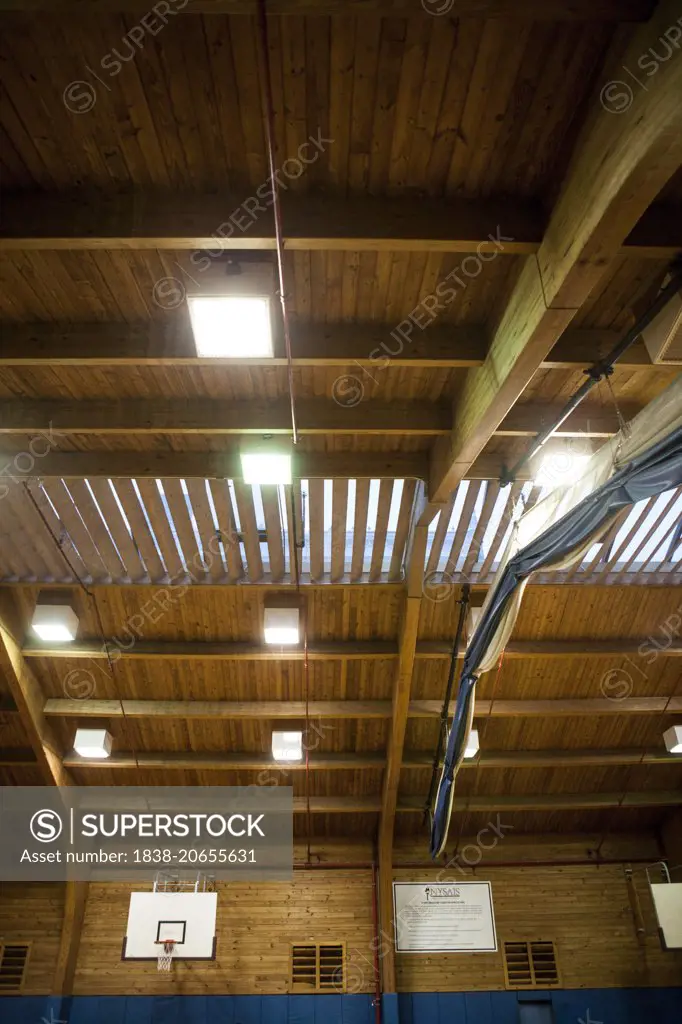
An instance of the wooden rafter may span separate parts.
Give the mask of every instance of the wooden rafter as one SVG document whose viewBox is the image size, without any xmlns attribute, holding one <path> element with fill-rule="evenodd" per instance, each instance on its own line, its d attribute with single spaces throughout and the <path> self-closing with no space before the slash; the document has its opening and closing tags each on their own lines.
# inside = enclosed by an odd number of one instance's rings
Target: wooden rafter
<svg viewBox="0 0 682 1024">
<path fill-rule="evenodd" d="M 622 244 L 682 162 L 682 61 L 663 63 L 646 89 L 635 90 L 630 108 L 616 116 L 594 96 L 538 253 L 526 262 L 501 317 L 483 367 L 470 371 L 457 401 L 451 436 L 437 443 L 432 462 L 430 497 L 435 506 L 445 501 L 519 397 L 528 382 L 619 253 Z M 597 91 L 610 82 L 613 66 L 636 66 L 636 62 L 676 19 L 678 6 L 674 0 L 662 0 L 650 21 L 634 33 L 626 50 L 613 49 L 599 77 Z"/>
<path fill-rule="evenodd" d="M 0 452 L 0 465 L 8 467 L 6 474 L 14 474 L 16 478 L 107 479 L 125 478 L 184 479 L 194 478 L 219 480 L 228 479 L 239 480 L 242 476 L 241 460 L 236 452 L 209 452 L 137 451 L 63 452 L 52 450 L 39 460 L 34 460 L 27 473 L 13 471 L 14 452 Z M 297 451 L 292 462 L 294 477 L 302 479 L 329 479 L 343 477 L 354 479 L 407 478 L 425 479 L 428 469 L 426 456 L 422 453 L 388 452 L 365 452 L 359 460 L 356 453 L 310 453 Z"/>
<path fill-rule="evenodd" d="M 209 359 L 197 355 L 191 331 L 184 320 L 175 327 L 154 323 L 133 325 L 113 323 L 58 325 L 41 323 L 4 325 L 0 352 L 0 366 L 139 366 L 152 365 L 175 366 L 239 366 L 259 367 L 287 366 L 287 361 L 277 338 L 274 358 L 252 356 L 246 350 L 241 357 Z M 297 324 L 292 332 L 292 364 L 297 367 L 346 367 L 356 365 L 368 369 L 383 367 L 385 358 L 390 358 L 390 366 L 418 369 L 454 369 L 480 366 L 484 363 L 487 347 L 486 325 L 476 326 L 434 323 L 423 330 L 404 328 L 407 341 L 399 334 L 392 334 L 396 324 L 359 323 L 322 325 Z M 612 330 L 568 329 L 539 368 L 582 370 L 613 348 L 622 335 Z M 665 370 L 665 364 L 654 364 L 643 342 L 638 342 L 630 348 L 618 362 L 620 369 Z"/>
<path fill-rule="evenodd" d="M 459 17 L 513 17 L 536 20 L 565 21 L 642 21 L 649 17 L 652 7 L 650 0 L 573 0 L 568 4 L 562 0 L 458 0 L 457 13 Z M 324 16 L 348 14 L 348 0 L 269 0 L 268 13 L 275 15 L 295 15 Z M 254 15 L 257 11 L 257 0 L 195 0 L 177 11 L 186 15 L 202 13 L 221 13 L 233 15 Z M 79 0 L 4 0 L 3 9 L 8 10 L 26 10 L 63 13 L 71 8 L 78 13 L 81 9 Z M 406 12 L 405 0 L 357 0 L 353 5 L 353 15 L 375 14 L 404 16 Z M 90 9 L 94 12 L 104 13 L 114 11 L 147 13 L 144 0 L 89 0 Z M 425 16 L 416 4 L 416 13 Z"/>
<path fill-rule="evenodd" d="M 294 646 L 282 649 L 268 645 L 227 641 L 222 642 L 154 640 L 140 639 L 128 649 L 121 648 L 117 657 L 126 660 L 151 659 L 241 661 L 302 661 L 305 655 L 302 647 Z M 530 640 L 510 640 L 505 649 L 505 660 L 524 659 L 578 657 L 615 657 L 638 654 L 647 642 L 647 638 L 586 639 Z M 381 660 L 398 657 L 399 645 L 391 641 L 347 641 L 310 641 L 307 650 L 309 660 Z M 21 651 L 25 658 L 39 657 L 106 660 L 108 650 L 120 650 L 114 639 L 103 641 L 83 640 L 61 645 L 26 639 Z M 453 645 L 451 641 L 421 640 L 415 643 L 415 659 L 449 661 Z M 682 641 L 672 641 L 660 650 L 658 657 L 682 657 Z M 465 651 L 462 643 L 459 654 Z"/>
<path fill-rule="evenodd" d="M 92 718 L 138 718 L 193 719 L 299 719 L 305 717 L 305 701 L 243 701 L 123 700 L 123 708 L 119 700 L 90 698 L 86 701 L 66 698 L 47 698 L 43 709 L 45 716 Z M 671 715 L 682 711 L 682 697 L 625 697 L 619 700 L 605 698 L 497 699 L 492 706 L 489 700 L 477 699 L 475 713 L 477 717 L 537 717 L 614 716 L 640 714 L 659 714 L 666 709 Z M 392 717 L 392 702 L 382 700 L 346 700 L 316 701 L 309 701 L 309 716 L 315 719 L 387 719 Z M 412 718 L 437 718 L 441 711 L 441 702 L 436 700 L 408 700 L 406 716 Z"/>
<path fill-rule="evenodd" d="M 4 663 L 7 685 L 18 710 L 27 737 L 35 754 L 37 763 L 46 784 L 60 786 L 71 785 L 72 779 L 62 764 L 58 744 L 51 725 L 46 719 L 44 711 L 44 699 L 41 687 L 21 652 L 21 646 L 17 638 L 24 632 L 16 605 L 10 593 L 4 588 L 0 593 L 0 663 Z"/>
<path fill-rule="evenodd" d="M 267 433 L 289 435 L 291 431 L 291 412 L 288 400 L 235 402 L 230 400 L 149 398 L 144 400 L 94 401 L 27 400 L 3 402 L 0 412 L 0 434 L 8 435 L 41 432 L 110 435 L 124 433 L 181 435 L 194 434 L 238 435 Z M 445 403 L 415 401 L 363 401 L 350 408 L 333 401 L 309 399 L 296 402 L 298 429 L 303 435 L 382 435 L 448 436 L 451 411 Z M 609 437 L 618 431 L 616 411 L 583 407 L 571 415 L 562 425 L 556 436 L 573 437 Z M 543 422 L 551 422 L 556 412 L 554 405 L 526 403 L 514 407 L 492 432 L 500 436 L 533 437 Z M 622 412 L 626 419 L 631 418 L 639 408 L 623 402 Z"/>
<path fill-rule="evenodd" d="M 516 795 L 482 794 L 470 797 L 455 797 L 454 804 L 455 813 L 466 809 L 473 812 L 522 811 L 544 810 L 548 811 L 592 809 L 659 807 L 682 807 L 682 790 L 664 791 L 651 790 L 624 794 L 611 792 L 554 794 L 548 793 Z M 380 810 L 381 802 L 379 797 L 310 797 L 310 813 L 375 813 Z M 401 797 L 396 809 L 398 813 L 420 813 L 424 807 L 422 797 Z M 294 797 L 294 813 L 307 813 L 306 797 Z M 384 979 L 384 991 L 393 991 L 386 984 Z"/>
<path fill-rule="evenodd" d="M 274 228 L 270 209 L 262 205 L 258 216 L 246 214 L 242 205 L 249 195 L 211 196 L 136 194 L 119 196 L 81 192 L 55 197 L 42 193 L 6 194 L 0 226 L 0 251 L 117 249 L 132 250 L 274 250 Z M 289 250 L 363 251 L 500 252 L 505 255 L 526 255 L 539 252 L 543 235 L 543 216 L 537 204 L 517 197 L 512 200 L 414 200 L 407 204 L 401 199 L 358 197 L 337 201 L 321 197 L 289 195 L 283 207 L 284 244 Z M 631 240 L 625 231 L 615 252 L 636 258 L 672 259 L 682 240 L 669 238 L 670 230 L 661 229 L 667 218 L 654 210 L 643 221 Z"/>
<path fill-rule="evenodd" d="M 615 748 L 611 749 L 582 749 L 518 751 L 488 751 L 475 758 L 463 762 L 462 769 L 476 768 L 491 769 L 503 767 L 516 768 L 603 766 L 644 764 L 649 765 L 679 764 L 679 757 L 664 750 L 656 751 L 634 748 Z M 165 752 L 139 752 L 135 754 L 118 751 L 111 755 L 104 766 L 102 760 L 84 758 L 75 753 L 67 754 L 63 759 L 64 766 L 71 769 L 106 769 L 127 770 L 146 769 L 214 771 L 234 770 L 238 771 L 271 769 L 273 764 L 270 754 L 246 753 L 216 754 Z M 288 772 L 350 770 L 370 770 L 385 767 L 385 760 L 382 754 L 349 752 L 310 755 L 307 767 L 304 761 L 288 763 L 284 770 Z M 434 758 L 429 751 L 406 751 L 403 756 L 402 769 L 430 769 Z M 0 751 L 0 762 L 19 766 L 27 762 L 19 760 L 3 762 Z"/>
</svg>

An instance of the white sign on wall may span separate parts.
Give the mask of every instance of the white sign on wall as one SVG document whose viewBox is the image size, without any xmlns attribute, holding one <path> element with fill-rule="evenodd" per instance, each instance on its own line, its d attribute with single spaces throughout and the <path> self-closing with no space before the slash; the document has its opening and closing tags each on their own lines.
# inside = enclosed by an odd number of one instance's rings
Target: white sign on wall
<svg viewBox="0 0 682 1024">
<path fill-rule="evenodd" d="M 489 882 L 439 883 L 393 882 L 393 892 L 396 952 L 495 952 L 497 948 L 491 886 Z"/>
</svg>

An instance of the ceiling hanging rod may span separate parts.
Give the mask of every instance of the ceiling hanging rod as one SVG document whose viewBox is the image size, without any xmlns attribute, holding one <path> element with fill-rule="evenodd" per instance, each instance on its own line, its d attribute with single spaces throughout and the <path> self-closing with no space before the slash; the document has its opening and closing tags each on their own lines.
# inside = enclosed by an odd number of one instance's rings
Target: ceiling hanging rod
<svg viewBox="0 0 682 1024">
<path fill-rule="evenodd" d="M 554 423 L 536 436 L 530 447 L 509 471 L 504 465 L 500 477 L 500 486 L 505 486 L 516 481 L 519 472 L 538 452 L 590 392 L 601 380 L 610 376 L 613 372 L 614 364 L 632 345 L 682 287 L 682 269 L 676 267 L 669 282 L 660 292 L 650 307 L 627 332 L 618 344 L 605 356 L 584 372 L 587 378 L 574 394 L 569 399 Z"/>
<path fill-rule="evenodd" d="M 275 163 L 274 134 L 274 109 L 271 78 L 268 54 L 269 50 L 266 9 L 266 0 L 258 0 L 258 14 L 262 61 L 261 95 L 271 189 L 272 193 L 279 286 L 279 295 L 282 313 L 284 341 L 287 361 L 288 381 L 292 425 L 293 443 L 298 444 L 298 434 L 294 398 L 293 369 L 289 321 L 285 291 L 284 268 L 284 246 L 280 198 Z"/>
</svg>

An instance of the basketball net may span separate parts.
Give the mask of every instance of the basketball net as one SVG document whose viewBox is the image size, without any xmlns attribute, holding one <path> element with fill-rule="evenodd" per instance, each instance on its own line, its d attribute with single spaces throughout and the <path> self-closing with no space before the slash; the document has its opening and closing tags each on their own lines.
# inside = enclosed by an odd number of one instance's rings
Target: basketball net
<svg viewBox="0 0 682 1024">
<path fill-rule="evenodd" d="M 175 946 L 175 940 L 167 940 L 160 944 L 160 947 L 158 955 L 158 972 L 164 971 L 168 972 L 171 970 Z"/>
</svg>

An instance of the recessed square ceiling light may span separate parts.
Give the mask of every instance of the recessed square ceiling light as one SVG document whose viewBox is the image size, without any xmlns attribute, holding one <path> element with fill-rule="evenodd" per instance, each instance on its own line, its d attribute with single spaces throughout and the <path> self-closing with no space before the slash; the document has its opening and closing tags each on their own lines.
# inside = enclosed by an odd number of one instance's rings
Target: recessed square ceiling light
<svg viewBox="0 0 682 1024">
<path fill-rule="evenodd" d="M 299 609 L 295 607 L 266 607 L 264 609 L 264 637 L 266 644 L 279 645 L 289 645 L 299 643 L 300 638 L 299 627 Z"/>
<path fill-rule="evenodd" d="M 63 643 L 73 641 L 76 636 L 79 620 L 72 608 L 66 604 L 48 604 L 39 602 L 36 606 L 32 620 L 32 628 L 35 634 L 42 640 L 46 642 L 56 642 Z"/>
<path fill-rule="evenodd" d="M 467 740 L 464 756 L 465 759 L 473 758 L 479 752 L 479 735 L 477 729 L 472 729 Z"/>
<path fill-rule="evenodd" d="M 74 744 L 75 751 L 82 757 L 94 759 L 105 759 L 109 757 L 112 749 L 112 737 L 105 729 L 77 729 Z"/>
<path fill-rule="evenodd" d="M 300 761 L 303 755 L 302 746 L 302 731 L 290 731 L 288 732 L 272 732 L 272 750 L 273 758 L 277 761 Z"/>
<path fill-rule="evenodd" d="M 208 358 L 273 357 L 274 353 L 270 312 L 270 303 L 268 297 L 222 296 L 189 296 L 187 301 L 198 356 Z"/>
<path fill-rule="evenodd" d="M 664 732 L 663 737 L 667 749 L 670 753 L 677 754 L 682 754 L 682 725 L 675 725 Z"/>
<path fill-rule="evenodd" d="M 244 483 L 249 484 L 270 485 L 291 484 L 292 476 L 292 465 L 291 454 L 274 452 L 241 452 L 241 460 Z"/>
</svg>

